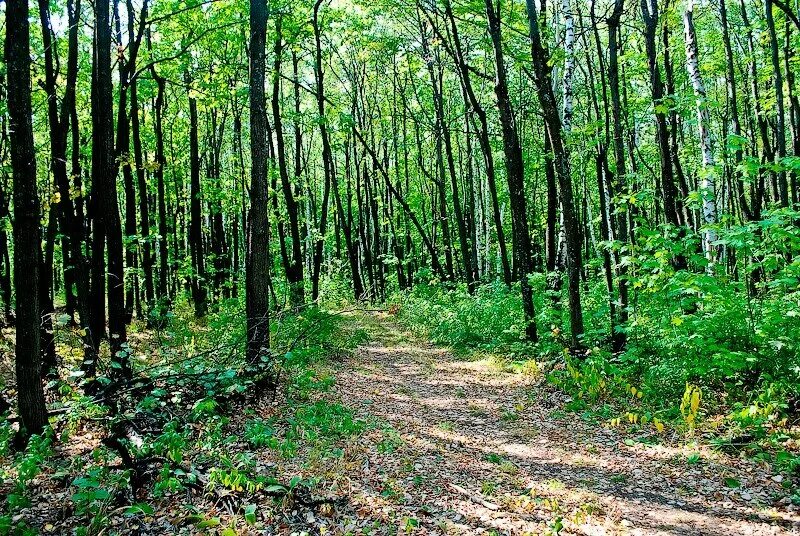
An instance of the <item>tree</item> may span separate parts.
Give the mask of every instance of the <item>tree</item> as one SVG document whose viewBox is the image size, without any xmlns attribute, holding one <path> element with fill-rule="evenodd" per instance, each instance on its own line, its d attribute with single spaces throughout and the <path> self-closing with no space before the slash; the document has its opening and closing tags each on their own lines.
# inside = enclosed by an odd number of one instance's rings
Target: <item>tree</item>
<svg viewBox="0 0 800 536">
<path fill-rule="evenodd" d="M 506 242 L 496 184 L 493 149 L 491 144 L 487 114 L 480 102 L 473 87 L 470 76 L 470 68 L 465 61 L 463 49 L 452 7 L 450 0 L 445 0 L 445 14 L 450 24 L 450 29 L 453 41 L 452 54 L 457 65 L 459 77 L 470 106 L 478 119 L 478 140 L 485 160 L 487 184 L 491 200 L 491 208 L 492 216 L 495 226 L 496 236 L 504 280 L 507 285 L 511 284 L 512 276 L 511 269 L 506 249 Z"/>
<path fill-rule="evenodd" d="M 267 127 L 265 101 L 265 62 L 266 28 L 269 10 L 266 0 L 250 0 L 250 123 L 251 183 L 250 187 L 251 203 L 247 228 L 246 267 L 247 359 L 252 364 L 256 364 L 268 354 L 270 348 L 268 275 L 270 271 L 268 193 L 266 170 Z"/>
<path fill-rule="evenodd" d="M 554 95 L 551 74 L 548 64 L 549 53 L 544 47 L 539 26 L 539 16 L 534 0 L 526 0 L 531 49 L 534 71 L 534 79 L 547 130 L 547 134 L 553 151 L 555 168 L 558 179 L 566 246 L 571 337 L 573 347 L 579 347 L 584 330 L 580 290 L 580 284 L 582 264 L 581 257 L 581 240 L 577 217 L 575 211 L 568 149 L 563 138 L 563 126 Z"/>
<path fill-rule="evenodd" d="M 613 142 L 614 156 L 614 179 L 610 184 L 610 190 L 619 195 L 624 195 L 627 189 L 626 184 L 626 164 L 623 137 L 623 118 L 619 76 L 619 36 L 621 19 L 623 12 L 624 0 L 615 0 L 613 11 L 608 19 L 609 60 L 608 75 L 612 106 Z M 624 326 L 628 320 L 628 288 L 627 271 L 625 265 L 619 261 L 619 255 L 615 254 L 615 264 L 618 281 L 618 291 L 619 303 L 617 308 L 618 318 L 614 319 L 616 326 Z M 628 241 L 628 225 L 626 215 L 623 210 L 619 210 L 614 219 L 614 236 L 625 245 Z M 613 334 L 614 346 L 615 350 L 620 351 L 624 348 L 626 341 L 624 329 L 616 329 Z"/>
<path fill-rule="evenodd" d="M 206 315 L 207 309 L 207 298 L 205 260 L 202 229 L 203 220 L 202 211 L 202 196 L 200 178 L 200 163 L 198 133 L 198 124 L 197 101 L 190 93 L 189 100 L 190 124 L 190 211 L 189 244 L 191 253 L 192 269 L 192 277 L 191 286 L 196 318 L 200 318 Z"/>
<path fill-rule="evenodd" d="M 500 2 L 495 8 L 493 0 L 486 0 L 486 11 L 494 54 L 496 78 L 495 91 L 502 130 L 504 155 L 513 222 L 513 248 L 515 264 L 518 270 L 526 321 L 526 337 L 535 342 L 538 338 L 533 300 L 533 291 L 530 285 L 529 276 L 532 271 L 531 258 L 532 247 L 527 218 L 527 206 L 524 182 L 524 167 L 521 148 L 511 103 L 508 91 L 507 76 L 503 49 L 501 27 Z"/>
<path fill-rule="evenodd" d="M 40 226 L 40 210 L 36 176 L 36 158 L 32 123 L 30 37 L 28 2 L 24 0 L 7 0 L 6 5 L 6 27 L 5 56 L 8 72 L 8 110 L 10 118 L 10 151 L 13 179 L 14 223 L 14 279 L 16 287 L 16 338 L 15 367 L 18 397 L 18 406 L 23 437 L 40 433 L 47 424 L 47 415 L 40 371 L 40 329 L 41 321 L 39 303 L 41 239 Z"/>
<path fill-rule="evenodd" d="M 693 19 L 693 0 L 689 0 L 684 13 L 684 23 L 686 47 L 687 68 L 694 91 L 696 101 L 697 117 L 703 163 L 700 191 L 702 198 L 702 209 L 703 221 L 706 227 L 703 233 L 703 250 L 711 263 L 714 259 L 714 244 L 717 235 L 712 227 L 716 222 L 717 218 L 715 183 L 715 164 L 711 136 L 709 128 L 710 119 L 706 101 L 707 96 L 698 65 L 698 52 L 697 39 Z"/>
<path fill-rule="evenodd" d="M 656 41 L 656 35 L 659 14 L 657 0 L 641 0 L 641 13 L 645 26 L 645 44 L 650 80 L 651 93 L 657 125 L 656 136 L 660 159 L 660 188 L 662 192 L 665 218 L 668 223 L 676 227 L 680 225 L 677 191 L 675 184 L 666 115 L 668 108 L 663 101 L 664 97 L 664 89 L 660 71 L 657 60 Z M 675 256 L 673 264 L 678 269 L 686 269 L 686 258 L 680 254 Z"/>
<path fill-rule="evenodd" d="M 290 303 L 295 307 L 302 306 L 305 300 L 304 293 L 303 258 L 301 249 L 302 243 L 300 236 L 299 208 L 289 176 L 282 116 L 280 108 L 281 86 L 281 70 L 283 50 L 282 15 L 277 15 L 276 20 L 276 38 L 274 50 L 274 58 L 272 92 L 273 130 L 274 129 L 279 174 L 288 218 L 291 243 L 290 245 L 291 253 L 287 252 L 283 255 L 286 275 L 290 288 Z M 323 213 L 324 217 L 321 221 L 321 226 L 325 226 L 327 219 L 327 207 L 323 207 Z M 318 257 L 315 249 L 315 270 Z M 315 271 L 315 278 L 320 275 Z M 280 233 L 282 240 L 285 234 Z M 324 203 L 328 204 L 326 196 Z M 326 192 L 330 190 L 326 187 Z"/>
<path fill-rule="evenodd" d="M 334 162 L 328 129 L 325 105 L 325 90 L 322 51 L 322 34 L 320 26 L 320 10 L 323 0 L 316 0 L 313 7 L 312 20 L 314 39 L 314 74 L 316 90 L 315 96 L 322 147 L 323 171 L 325 178 L 325 190 L 333 189 L 339 224 L 343 231 L 350 269 L 355 300 L 360 300 L 365 296 L 359 268 L 358 255 L 354 242 L 352 228 L 345 213 L 339 190 L 338 179 Z M 320 218 L 320 236 L 315 243 L 313 265 L 312 299 L 317 300 L 322 256 L 323 237 L 327 228 L 321 224 L 326 223 L 327 218 Z M 326 194 L 323 193 L 323 204 L 327 206 Z M 323 216 L 327 216 L 327 208 L 323 205 Z"/>
<path fill-rule="evenodd" d="M 122 230 L 118 204 L 114 140 L 113 99 L 113 85 L 111 69 L 111 24 L 108 0 L 97 2 L 95 13 L 95 21 L 92 106 L 93 125 L 92 132 L 93 157 L 91 202 L 93 206 L 92 293 L 90 316 L 90 330 L 92 344 L 96 350 L 105 332 L 105 304 L 107 298 L 108 308 L 108 331 L 113 367 L 126 377 L 131 374 L 128 352 L 124 349 L 127 339 L 124 288 L 125 290 Z M 108 266 L 106 271 L 104 255 L 107 251 Z M 107 297 L 104 292 L 106 274 L 107 274 Z"/>
<path fill-rule="evenodd" d="M 764 6 L 766 14 L 765 19 L 769 35 L 770 49 L 770 55 L 773 71 L 776 107 L 775 112 L 776 116 L 776 127 L 775 134 L 777 149 L 776 157 L 780 160 L 786 156 L 786 132 L 783 75 L 781 69 L 779 57 L 779 48 L 773 12 L 773 0 L 764 0 Z M 778 196 L 780 204 L 785 207 L 789 205 L 789 196 L 786 173 L 782 168 L 778 173 Z M 689 0 L 690 4 L 685 13 L 691 13 L 692 0 Z M 708 210 L 704 206 L 704 216 Z M 693 79 L 693 84 L 697 93 L 696 85 Z M 687 38 L 687 52 L 689 46 Z"/>
</svg>

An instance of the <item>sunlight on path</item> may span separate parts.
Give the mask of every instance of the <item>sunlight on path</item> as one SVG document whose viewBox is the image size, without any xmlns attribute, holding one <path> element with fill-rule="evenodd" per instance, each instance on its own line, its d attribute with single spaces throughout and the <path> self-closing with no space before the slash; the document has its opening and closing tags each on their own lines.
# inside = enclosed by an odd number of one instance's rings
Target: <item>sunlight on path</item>
<svg viewBox="0 0 800 536">
<path fill-rule="evenodd" d="M 524 375 L 500 372 L 485 361 L 464 361 L 403 331 L 386 315 L 375 314 L 364 321 L 374 340 L 340 365 L 337 375 L 337 395 L 365 417 L 372 416 L 388 422 L 392 427 L 363 439 L 371 442 L 359 474 L 351 474 L 352 503 L 361 527 L 376 520 L 422 534 L 557 534 L 615 534 L 680 535 L 800 534 L 800 517 L 774 504 L 770 492 L 778 489 L 766 469 L 746 460 L 731 460 L 710 456 L 694 466 L 686 463 L 687 452 L 678 446 L 626 445 L 620 432 L 583 421 L 579 415 L 560 412 L 564 397 Z M 731 476 L 743 484 L 739 491 L 726 488 L 723 481 Z"/>
</svg>

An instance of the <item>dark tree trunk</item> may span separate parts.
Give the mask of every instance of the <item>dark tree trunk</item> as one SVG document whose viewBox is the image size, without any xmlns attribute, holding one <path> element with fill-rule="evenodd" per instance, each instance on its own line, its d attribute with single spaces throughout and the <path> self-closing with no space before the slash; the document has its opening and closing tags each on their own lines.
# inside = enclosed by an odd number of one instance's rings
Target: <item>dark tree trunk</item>
<svg viewBox="0 0 800 536">
<path fill-rule="evenodd" d="M 134 239 L 137 230 L 136 221 L 136 202 L 133 175 L 130 159 L 130 122 L 128 112 L 128 82 L 129 64 L 136 59 L 132 57 L 127 59 L 120 57 L 118 62 L 119 76 L 120 81 L 119 88 L 117 112 L 117 130 L 115 154 L 115 170 L 121 166 L 123 177 L 123 187 L 125 199 L 124 224 L 124 233 L 125 265 L 128 269 L 125 285 L 125 323 L 131 322 L 135 306 L 136 271 L 138 264 Z M 114 4 L 113 12 L 117 43 L 122 43 L 122 34 L 118 0 L 112 0 Z M 128 11 L 129 29 L 133 27 L 133 12 Z"/>
<path fill-rule="evenodd" d="M 679 208 L 677 200 L 677 190 L 675 186 L 667 123 L 666 112 L 661 105 L 664 95 L 662 80 L 657 60 L 656 39 L 656 33 L 658 26 L 658 9 L 657 0 L 641 0 L 641 12 L 645 27 L 645 45 L 649 68 L 652 100 L 654 104 L 657 127 L 657 142 L 659 149 L 661 169 L 661 188 L 663 196 L 665 218 L 668 223 L 676 227 L 680 226 Z M 686 269 L 686 263 L 684 255 L 677 255 L 672 261 L 676 269 Z"/>
<path fill-rule="evenodd" d="M 580 347 L 584 330 L 580 290 L 582 264 L 581 255 L 581 235 L 573 197 L 572 182 L 570 168 L 569 152 L 563 137 L 561 119 L 553 90 L 550 70 L 548 63 L 550 55 L 543 45 L 539 28 L 539 20 L 534 0 L 526 0 L 535 83 L 554 156 L 554 163 L 558 180 L 566 249 L 566 257 L 571 334 L 571 343 L 574 348 Z"/>
<path fill-rule="evenodd" d="M 787 96 L 790 104 L 789 112 L 791 129 L 792 143 L 792 153 L 795 157 L 800 156 L 800 101 L 795 91 L 795 76 L 792 68 L 794 61 L 794 50 L 792 46 L 792 37 L 791 30 L 792 26 L 787 23 L 785 32 L 784 63 L 786 70 Z M 798 175 L 796 171 L 792 171 L 789 183 L 789 200 L 794 207 L 800 200 L 798 197 Z"/>
<path fill-rule="evenodd" d="M 474 293 L 476 286 L 476 274 L 472 264 L 472 259 L 467 231 L 467 223 L 463 213 L 456 169 L 452 137 L 445 115 L 443 97 L 443 76 L 438 53 L 427 62 L 433 93 L 433 100 L 437 129 L 437 137 L 443 141 L 453 203 L 453 213 L 458 234 L 461 257 L 469 293 Z M 431 54 L 427 36 L 420 20 L 423 46 L 423 51 L 427 57 Z M 440 165 L 440 179 L 443 187 L 445 183 L 445 171 L 444 166 Z M 437 146 L 440 150 L 441 144 L 437 141 Z M 441 163 L 441 153 L 439 149 L 439 159 Z M 444 217 L 446 223 L 447 217 L 445 212 Z"/>
<path fill-rule="evenodd" d="M 485 110 L 481 105 L 473 89 L 469 72 L 469 68 L 464 58 L 462 46 L 450 0 L 445 1 L 445 13 L 450 23 L 450 27 L 454 44 L 453 50 L 459 73 L 460 79 L 468 98 L 471 107 L 477 117 L 480 128 L 477 133 L 479 142 L 485 161 L 488 187 L 491 199 L 492 212 L 505 284 L 510 285 L 512 278 L 511 268 L 508 257 L 505 237 L 495 177 L 494 157 L 489 132 L 488 118 Z"/>
<path fill-rule="evenodd" d="M 324 104 L 324 72 L 322 66 L 321 33 L 319 22 L 319 12 L 322 1 L 317 0 L 314 5 L 312 21 L 315 41 L 314 64 L 315 81 L 317 92 L 316 96 L 319 119 L 318 119 L 322 141 L 323 170 L 324 174 L 323 196 L 319 229 L 320 233 L 314 244 L 312 284 L 312 299 L 316 301 L 319 297 L 319 283 L 322 259 L 324 237 L 327 231 L 327 225 L 330 190 L 334 189 L 334 196 L 339 196 L 336 174 L 326 122 Z M 360 275 L 357 268 L 353 266 L 352 238 L 350 238 L 349 255 L 351 259 L 351 272 L 354 284 L 354 292 L 359 300 L 363 291 L 356 291 L 356 287 L 360 287 Z M 340 217 L 343 222 L 340 199 L 336 201 Z M 347 234 L 352 235 L 348 225 Z"/>
<path fill-rule="evenodd" d="M 65 292 L 68 313 L 74 321 L 74 313 L 77 308 L 83 324 L 87 320 L 85 276 L 82 247 L 82 230 L 77 227 L 66 163 L 66 150 L 70 107 L 74 106 L 77 71 L 77 29 L 71 26 L 69 31 L 66 85 L 62 107 L 59 113 L 56 85 L 56 61 L 48 2 L 39 2 L 39 8 L 45 57 L 45 89 L 48 99 L 48 123 L 50 136 L 51 168 L 56 188 L 60 198 L 58 203 L 51 205 L 51 209 L 41 275 L 42 341 L 43 359 L 46 373 L 55 373 L 56 359 L 53 329 L 53 300 L 50 286 L 53 278 L 53 252 L 56 230 L 56 222 L 60 220 L 64 266 Z M 69 2 L 67 7 L 70 21 L 77 24 L 79 6 Z"/>
<path fill-rule="evenodd" d="M 192 266 L 192 278 L 191 285 L 195 316 L 199 319 L 207 314 L 207 303 L 205 273 L 205 265 L 202 226 L 202 197 L 200 181 L 200 164 L 198 134 L 197 100 L 190 96 L 189 100 L 190 120 L 190 206 L 189 243 Z"/>
<path fill-rule="evenodd" d="M 772 162 L 774 159 L 774 153 L 769 136 L 768 127 L 759 90 L 759 81 L 756 62 L 757 53 L 753 31 L 747 12 L 747 7 L 744 0 L 740 0 L 740 10 L 747 37 L 749 58 L 748 63 L 753 103 L 758 131 L 761 142 L 761 163 Z M 765 181 L 766 170 L 762 170 L 754 189 L 754 194 L 751 198 L 751 217 L 753 221 L 761 220 L 762 205 L 764 201 Z"/>
<path fill-rule="evenodd" d="M 15 356 L 15 368 L 22 436 L 40 433 L 47 424 L 47 415 L 40 373 L 40 342 L 39 275 L 41 247 L 40 212 L 36 174 L 36 160 L 32 122 L 30 58 L 30 34 L 28 4 L 27 0 L 7 0 L 5 15 L 6 28 L 5 55 L 8 78 L 7 106 L 10 118 L 10 140 L 14 206 L 14 278 L 16 289 L 16 316 L 17 322 Z"/>
<path fill-rule="evenodd" d="M 532 269 L 531 257 L 532 245 L 527 218 L 527 206 L 524 182 L 524 166 L 521 148 L 508 90 L 506 70 L 502 43 L 500 12 L 495 10 L 492 0 L 486 0 L 486 9 L 489 25 L 489 31 L 493 46 L 496 74 L 495 91 L 502 130 L 503 145 L 513 224 L 513 251 L 515 268 L 519 275 L 522 294 L 522 303 L 527 325 L 525 331 L 527 339 L 537 341 L 538 337 L 533 299 L 533 291 L 529 279 Z"/>
<path fill-rule="evenodd" d="M 221 295 L 224 299 L 230 296 L 230 287 L 228 283 L 228 276 L 230 268 L 230 263 L 224 223 L 222 199 L 218 196 L 213 196 L 209 202 L 211 230 L 210 250 L 214 259 L 214 271 L 213 288 L 217 299 Z M 223 187 L 221 175 L 221 157 L 225 126 L 227 118 L 227 112 L 223 113 L 221 119 L 218 119 L 218 111 L 214 108 L 211 112 L 211 124 L 209 129 L 208 156 L 208 177 L 218 191 L 221 191 Z"/>
<path fill-rule="evenodd" d="M 743 161 L 742 138 L 742 131 L 739 116 L 738 99 L 735 74 L 735 62 L 731 45 L 727 12 L 726 0 L 719 0 L 719 9 L 721 18 L 722 36 L 725 51 L 726 65 L 726 86 L 728 102 L 728 112 L 726 118 L 732 124 L 733 134 L 738 138 L 735 140 L 736 148 L 734 152 L 734 166 L 726 165 L 727 168 L 736 167 Z M 741 174 L 738 170 L 734 169 L 729 172 L 735 175 L 732 180 L 736 181 L 736 189 L 741 208 L 746 215 L 750 213 L 749 207 L 745 197 Z"/>
<path fill-rule="evenodd" d="M 620 20 L 623 12 L 624 0 L 616 0 L 612 14 L 608 20 L 609 44 L 609 60 L 608 77 L 611 96 L 615 171 L 614 176 L 614 183 L 610 189 L 618 195 L 625 195 L 628 189 L 626 182 L 626 164 L 623 137 L 623 119 L 620 95 L 619 70 L 619 36 Z M 616 310 L 619 317 L 613 322 L 618 328 L 622 327 L 628 322 L 628 281 L 626 264 L 616 259 L 615 265 L 617 274 L 619 291 L 618 296 L 619 302 Z M 615 211 L 615 238 L 627 246 L 629 239 L 626 212 L 622 211 Z M 626 337 L 624 329 L 616 329 L 612 335 L 614 351 L 622 351 L 626 343 Z"/>
<path fill-rule="evenodd" d="M 322 213 L 320 217 L 319 237 L 314 244 L 314 252 L 311 296 L 313 300 L 319 299 L 319 280 L 322 263 L 322 253 L 323 241 L 327 232 L 328 204 L 331 189 L 333 189 L 334 200 L 345 235 L 345 245 L 348 249 L 348 256 L 350 260 L 350 270 L 353 280 L 353 292 L 357 301 L 363 297 L 364 292 L 361 282 L 361 275 L 358 268 L 358 261 L 352 237 L 352 230 L 349 224 L 344 224 L 344 216 L 336 171 L 333 161 L 330 138 L 325 117 L 325 73 L 322 69 L 322 34 L 319 23 L 319 11 L 323 0 L 317 0 L 314 4 L 314 9 L 311 21 L 314 28 L 314 80 L 316 85 L 317 109 L 320 135 L 322 139 L 322 166 L 325 179 L 322 195 Z"/>
<path fill-rule="evenodd" d="M 764 0 L 766 18 L 765 19 L 769 35 L 770 55 L 773 69 L 774 85 L 776 101 L 776 132 L 777 158 L 779 162 L 786 156 L 786 142 L 783 77 L 779 57 L 779 47 L 773 13 L 773 0 Z M 786 173 L 783 169 L 778 174 L 778 189 L 780 206 L 787 207 L 789 203 L 789 196 Z"/>
<path fill-rule="evenodd" d="M 157 94 L 154 107 L 154 126 L 156 142 L 155 157 L 156 164 L 154 170 L 157 187 L 157 203 L 158 215 L 159 275 L 156 293 L 156 299 L 165 305 L 169 298 L 168 282 L 170 270 L 168 252 L 168 229 L 166 203 L 166 191 L 164 174 L 166 163 L 164 144 L 163 116 L 166 79 L 156 73 L 155 68 L 151 68 L 151 73 L 157 84 Z"/>
<path fill-rule="evenodd" d="M 675 217 L 681 227 L 686 226 L 697 230 L 696 220 L 690 207 L 684 202 L 679 201 L 687 199 L 690 193 L 689 188 L 680 158 L 679 145 L 679 138 L 681 134 L 681 125 L 679 119 L 679 114 L 676 106 L 669 106 L 669 128 L 670 140 L 669 145 L 670 155 L 674 171 L 674 177 L 678 186 L 673 188 L 671 195 L 675 195 Z M 663 27 L 663 57 L 666 83 L 665 100 L 674 99 L 676 92 L 674 72 L 670 50 L 670 27 L 666 23 Z M 680 236 L 684 236 L 683 230 Z"/>
<path fill-rule="evenodd" d="M 144 279 L 144 298 L 147 305 L 146 310 L 153 306 L 155 295 L 153 276 L 155 261 L 152 251 L 152 246 L 150 234 L 150 215 L 148 198 L 149 194 L 147 186 L 140 129 L 139 110 L 137 91 L 137 81 L 133 80 L 131 87 L 131 123 L 134 151 L 134 161 L 136 168 L 137 186 L 139 199 L 140 241 L 142 254 L 142 268 Z"/>
<path fill-rule="evenodd" d="M 124 349 L 127 342 L 125 315 L 123 240 L 117 193 L 115 152 L 114 147 L 113 90 L 111 66 L 111 30 L 110 9 L 107 1 L 99 1 L 95 7 L 94 86 L 92 105 L 93 127 L 93 162 L 92 201 L 95 209 L 93 225 L 95 233 L 105 236 L 108 257 L 107 278 L 108 323 L 112 365 L 114 371 L 128 377 L 131 373 L 128 352 Z M 103 244 L 95 238 L 93 253 L 93 279 L 102 279 L 105 275 L 103 256 Z M 102 294 L 95 292 L 102 287 L 99 281 L 93 281 L 94 291 L 92 315 L 93 330 L 102 329 L 99 321 L 93 320 L 105 306 Z M 96 333 L 91 333 L 96 343 L 98 339 Z"/>
<path fill-rule="evenodd" d="M 365 296 L 358 263 L 358 254 L 352 236 L 352 228 L 344 211 L 339 188 L 337 174 L 335 169 L 325 115 L 324 72 L 322 66 L 322 56 L 321 31 L 319 21 L 319 11 L 323 0 L 317 0 L 314 5 L 312 22 L 315 40 L 314 59 L 314 67 L 318 121 L 322 143 L 323 168 L 325 179 L 323 198 L 322 216 L 327 216 L 328 196 L 327 192 L 332 189 L 340 224 L 345 238 L 345 245 L 347 250 L 355 299 L 360 300 Z M 319 277 L 322 255 L 322 240 L 326 231 L 322 224 L 324 219 L 320 219 L 320 238 L 315 242 L 314 249 L 312 289 L 312 299 L 317 300 L 318 296 Z"/>
<path fill-rule="evenodd" d="M 545 130 L 545 138 L 544 142 L 545 150 L 545 170 L 547 209 L 545 240 L 545 253 L 546 259 L 545 264 L 548 274 L 556 271 L 561 272 L 562 267 L 559 266 L 559 256 L 558 252 L 559 238 L 558 234 L 560 228 L 558 214 L 558 205 L 559 207 L 557 181 L 552 155 L 552 147 Z M 561 273 L 554 276 L 559 280 L 556 288 L 560 288 Z"/>
<path fill-rule="evenodd" d="M 67 3 L 69 25 L 66 81 L 62 104 L 59 112 L 56 85 L 56 51 L 53 45 L 49 5 L 45 2 L 39 2 L 43 41 L 45 49 L 45 87 L 48 98 L 48 116 L 51 150 L 51 169 L 60 200 L 56 207 L 61 225 L 62 247 L 65 262 L 64 277 L 68 313 L 72 316 L 77 309 L 81 327 L 87 331 L 89 316 L 88 306 L 89 292 L 88 266 L 83 252 L 84 234 L 82 219 L 82 197 L 78 195 L 78 203 L 73 203 L 72 187 L 67 172 L 66 149 L 71 119 L 76 107 L 76 89 L 78 70 L 78 27 L 80 15 L 80 0 L 71 1 Z M 79 135 L 77 122 L 72 122 L 73 172 L 80 192 Z M 90 340 L 84 335 L 84 347 L 90 348 Z"/>
<path fill-rule="evenodd" d="M 264 0 L 250 0 L 250 47 L 249 51 L 250 73 L 249 77 L 251 165 L 251 207 L 247 226 L 246 267 L 247 358 L 249 363 L 256 364 L 269 355 L 270 342 L 269 319 L 269 288 L 270 256 L 268 190 L 266 173 L 267 155 L 265 93 L 265 51 L 268 8 Z"/>
<path fill-rule="evenodd" d="M 298 206 L 289 176 L 280 104 L 281 88 L 281 63 L 283 51 L 282 24 L 282 17 L 276 18 L 276 39 L 274 51 L 274 62 L 272 96 L 273 125 L 275 133 L 277 158 L 282 190 L 288 218 L 290 238 L 291 243 L 285 258 L 285 270 L 290 289 L 290 302 L 293 307 L 300 307 L 304 302 L 304 287 L 302 245 L 300 234 Z"/>
</svg>

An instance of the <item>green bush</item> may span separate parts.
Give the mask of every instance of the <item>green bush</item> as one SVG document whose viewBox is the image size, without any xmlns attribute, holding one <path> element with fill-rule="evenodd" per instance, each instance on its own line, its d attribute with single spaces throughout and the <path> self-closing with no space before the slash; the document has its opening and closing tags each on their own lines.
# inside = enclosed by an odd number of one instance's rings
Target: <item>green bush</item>
<svg viewBox="0 0 800 536">
<path fill-rule="evenodd" d="M 621 260 L 626 264 L 630 289 L 629 322 L 617 328 L 625 331 L 629 340 L 623 353 L 611 354 L 608 291 L 599 277 L 581 290 L 586 331 L 582 342 L 588 351 L 583 359 L 573 359 L 549 376 L 553 383 L 586 401 L 597 401 L 612 395 L 617 386 L 635 386 L 648 404 L 658 411 L 676 410 L 688 382 L 724 396 L 706 397 L 724 409 L 737 403 L 748 404 L 767 391 L 786 399 L 797 395 L 800 376 L 800 257 L 792 253 L 800 250 L 800 214 L 785 209 L 769 212 L 762 222 L 719 229 L 719 247 L 736 247 L 736 264 L 732 272 L 719 265 L 709 267 L 705 257 L 698 253 L 697 235 L 684 235 L 672 228 L 637 228 L 635 244 L 620 251 Z M 452 287 L 432 280 L 418 284 L 413 290 L 395 294 L 391 299 L 402 323 L 456 350 L 499 353 L 516 359 L 563 360 L 569 326 L 565 295 L 553 296 L 546 288 L 544 275 L 532 275 L 540 342 L 534 345 L 523 339 L 524 320 L 517 286 L 510 288 L 498 281 L 481 285 L 473 296 L 462 286 Z M 688 259 L 690 270 L 675 270 L 671 261 L 679 254 Z M 589 265 L 590 270 L 602 269 L 596 262 Z"/>
</svg>

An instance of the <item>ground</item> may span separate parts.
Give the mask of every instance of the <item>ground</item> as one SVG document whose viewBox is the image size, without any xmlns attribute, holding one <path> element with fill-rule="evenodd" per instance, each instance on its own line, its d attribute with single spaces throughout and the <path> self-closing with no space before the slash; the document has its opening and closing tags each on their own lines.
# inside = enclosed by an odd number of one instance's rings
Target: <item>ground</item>
<svg viewBox="0 0 800 536">
<path fill-rule="evenodd" d="M 147 484 L 132 498 L 116 454 L 101 447 L 107 431 L 91 418 L 70 433 L 68 441 L 57 441 L 42 470 L 26 487 L 29 506 L 18 509 L 12 518 L 46 534 L 88 534 L 331 535 L 466 534 L 706 535 L 711 536 L 800 534 L 800 512 L 788 498 L 782 476 L 753 459 L 711 449 L 705 436 L 690 437 L 669 427 L 661 431 L 629 426 L 609 426 L 609 418 L 567 411 L 568 397 L 550 385 L 536 367 L 518 369 L 481 355 L 459 356 L 403 329 L 389 313 L 351 313 L 343 322 L 346 333 L 367 332 L 369 342 L 319 362 L 314 378 L 336 378 L 332 388 L 310 390 L 305 398 L 245 398 L 198 417 L 195 398 L 170 403 L 178 418 L 176 431 L 187 436 L 179 463 L 156 457 L 171 476 L 194 474 L 196 483 L 158 494 L 153 491 L 161 465 L 155 463 Z M 267 476 L 287 485 L 296 480 L 312 483 L 287 495 L 218 478 L 214 474 Z M 97 480 L 96 486 L 117 491 L 79 507 L 75 493 L 95 490 L 86 483 Z M 253 442 L 253 422 L 272 422 L 263 443 Z M 150 431 L 147 442 L 181 439 L 158 426 Z M 0 483 L 0 498 L 12 490 L 12 480 Z M 129 512 L 132 503 L 146 503 L 146 510 Z M 292 428 L 304 414 L 305 426 Z"/>
<path fill-rule="evenodd" d="M 398 326 L 388 315 L 376 314 L 369 322 L 372 341 L 337 366 L 335 396 L 365 418 L 376 417 L 389 423 L 394 434 L 367 434 L 359 441 L 382 443 L 361 445 L 365 454 L 348 474 L 349 507 L 354 519 L 336 522 L 337 530 L 360 530 L 381 519 L 409 532 L 433 534 L 547 534 L 692 534 L 715 535 L 761 534 L 800 534 L 800 515 L 783 497 L 779 476 L 771 474 L 768 466 L 715 452 L 667 433 L 659 445 L 632 441 L 625 431 L 560 409 L 565 399 L 534 375 L 502 371 L 490 360 L 463 359 L 423 341 Z"/>
</svg>

